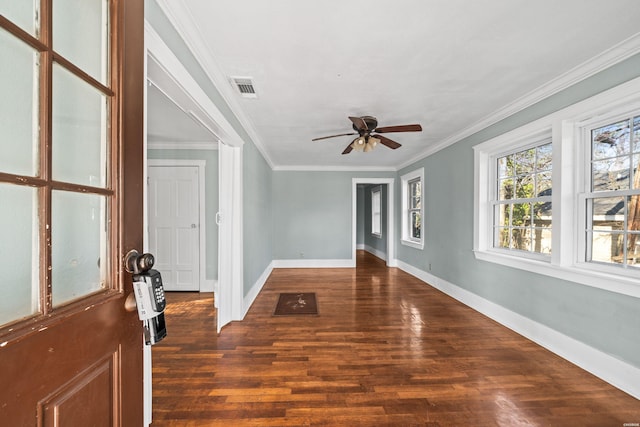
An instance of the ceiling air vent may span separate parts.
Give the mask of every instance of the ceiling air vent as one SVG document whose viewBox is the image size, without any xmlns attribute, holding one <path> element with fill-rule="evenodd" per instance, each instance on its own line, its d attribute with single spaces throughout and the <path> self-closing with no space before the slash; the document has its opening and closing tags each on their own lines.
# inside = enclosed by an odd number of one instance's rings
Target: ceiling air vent
<svg viewBox="0 0 640 427">
<path fill-rule="evenodd" d="M 231 79 L 233 85 L 238 91 L 241 96 L 245 98 L 257 98 L 257 96 L 253 82 L 250 77 L 232 77 Z"/>
</svg>

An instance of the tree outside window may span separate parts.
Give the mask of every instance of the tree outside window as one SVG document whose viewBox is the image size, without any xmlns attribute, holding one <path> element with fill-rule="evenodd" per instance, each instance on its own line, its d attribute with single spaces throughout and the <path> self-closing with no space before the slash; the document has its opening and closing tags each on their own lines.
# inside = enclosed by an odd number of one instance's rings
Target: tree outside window
<svg viewBox="0 0 640 427">
<path fill-rule="evenodd" d="M 551 201 L 552 191 L 552 144 L 551 142 L 497 158 L 497 197 L 494 222 L 495 231 L 494 246 L 500 248 L 525 251 L 543 254 L 551 254 L 552 205 Z"/>
</svg>

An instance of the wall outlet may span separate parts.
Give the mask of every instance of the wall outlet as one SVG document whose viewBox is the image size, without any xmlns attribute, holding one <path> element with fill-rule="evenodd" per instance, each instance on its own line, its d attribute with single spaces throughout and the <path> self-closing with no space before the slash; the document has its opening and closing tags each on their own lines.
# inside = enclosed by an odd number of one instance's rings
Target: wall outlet
<svg viewBox="0 0 640 427">
<path fill-rule="evenodd" d="M 431 271 L 432 267 L 430 262 L 428 265 L 428 270 Z"/>
<path fill-rule="evenodd" d="M 304 258 L 304 253 L 302 252 L 300 252 L 300 258 Z"/>
</svg>

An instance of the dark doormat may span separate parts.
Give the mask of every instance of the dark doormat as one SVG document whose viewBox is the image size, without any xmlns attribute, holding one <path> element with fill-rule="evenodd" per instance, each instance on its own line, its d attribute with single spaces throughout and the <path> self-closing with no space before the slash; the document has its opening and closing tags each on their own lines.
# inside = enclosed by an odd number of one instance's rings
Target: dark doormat
<svg viewBox="0 0 640 427">
<path fill-rule="evenodd" d="M 289 315 L 318 315 L 318 308 L 315 293 L 280 293 L 273 316 Z"/>
</svg>

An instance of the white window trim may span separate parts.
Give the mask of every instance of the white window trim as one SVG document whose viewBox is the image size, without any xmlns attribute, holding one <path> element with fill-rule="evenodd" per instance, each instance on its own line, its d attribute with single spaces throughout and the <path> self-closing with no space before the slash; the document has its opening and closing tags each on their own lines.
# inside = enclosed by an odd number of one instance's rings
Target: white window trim
<svg viewBox="0 0 640 427">
<path fill-rule="evenodd" d="M 424 248 L 424 201 L 425 199 L 424 168 L 420 168 L 401 176 L 402 196 L 402 216 L 401 225 L 402 229 L 401 238 L 401 244 L 421 250 Z M 420 179 L 422 192 L 421 197 L 420 213 L 421 217 L 421 227 L 420 238 L 419 240 L 411 238 L 410 227 L 410 223 L 408 219 L 409 199 L 409 193 L 408 186 L 409 182 L 417 178 Z"/>
<path fill-rule="evenodd" d="M 619 267 L 588 263 L 579 260 L 580 242 L 580 230 L 585 221 L 580 204 L 581 195 L 585 192 L 585 174 L 587 150 L 585 146 L 583 129 L 594 122 L 617 117 L 640 108 L 640 77 L 630 81 L 480 144 L 474 146 L 474 224 L 473 251 L 477 259 L 541 274 L 635 297 L 640 297 L 639 273 L 638 269 L 623 269 Z M 490 209 L 493 170 L 492 160 L 497 154 L 515 150 L 551 133 L 553 148 L 553 195 L 552 256 L 546 260 L 520 256 L 492 248 L 492 219 Z"/>
<path fill-rule="evenodd" d="M 372 235 L 378 238 L 382 238 L 382 189 L 380 185 L 371 189 L 371 235 Z M 374 215 L 376 206 L 374 204 L 374 193 L 378 193 L 378 203 L 377 207 L 378 217 L 378 225 L 379 231 L 375 233 L 375 219 Z"/>
</svg>

